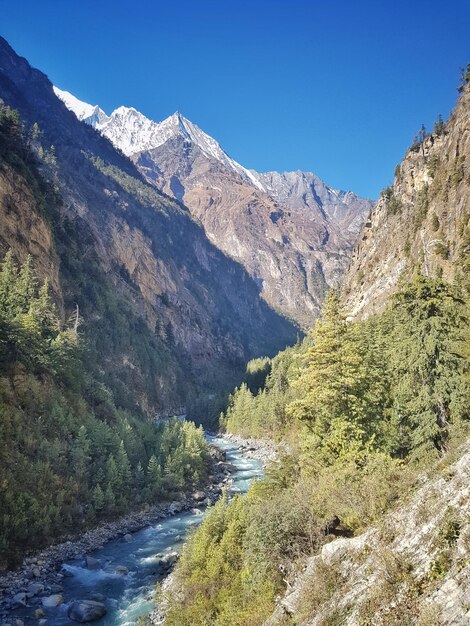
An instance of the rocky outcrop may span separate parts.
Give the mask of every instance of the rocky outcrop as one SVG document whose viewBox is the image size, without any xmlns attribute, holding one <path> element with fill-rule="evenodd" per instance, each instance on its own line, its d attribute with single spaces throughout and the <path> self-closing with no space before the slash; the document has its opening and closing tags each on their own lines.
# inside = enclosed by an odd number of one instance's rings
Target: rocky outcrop
<svg viewBox="0 0 470 626">
<path fill-rule="evenodd" d="M 468 251 L 470 207 L 470 89 L 467 85 L 445 126 L 438 125 L 434 132 L 415 142 L 396 169 L 393 185 L 385 190 L 366 221 L 354 250 L 344 283 L 344 293 L 348 309 L 352 315 L 362 317 L 382 309 L 388 297 L 395 292 L 400 280 L 410 279 L 417 270 L 427 275 L 441 276 L 450 281 L 460 273 L 466 274 L 465 267 Z"/>
<path fill-rule="evenodd" d="M 323 299 L 327 290 L 340 284 L 359 230 L 371 206 L 370 202 L 352 194 L 331 189 L 313 174 L 300 172 L 259 174 L 252 171 L 255 182 L 207 155 L 196 145 L 187 141 L 184 136 L 176 135 L 155 149 L 133 155 L 134 160 L 147 178 L 167 193 L 181 199 L 203 226 L 210 240 L 228 255 L 240 262 L 257 282 L 266 301 L 278 310 L 306 328 L 310 327 L 319 313 Z"/>
<path fill-rule="evenodd" d="M 303 626 L 318 626 L 328 624 L 389 626 L 396 625 L 462 626 L 470 622 L 468 595 L 470 591 L 470 455 L 467 441 L 460 459 L 451 465 L 441 464 L 438 474 L 419 478 L 414 495 L 386 517 L 379 527 L 372 528 L 357 537 L 336 539 L 325 545 L 319 554 L 309 559 L 303 572 L 294 582 L 265 626 L 280 625 L 287 615 L 293 616 L 296 624 Z"/>
</svg>

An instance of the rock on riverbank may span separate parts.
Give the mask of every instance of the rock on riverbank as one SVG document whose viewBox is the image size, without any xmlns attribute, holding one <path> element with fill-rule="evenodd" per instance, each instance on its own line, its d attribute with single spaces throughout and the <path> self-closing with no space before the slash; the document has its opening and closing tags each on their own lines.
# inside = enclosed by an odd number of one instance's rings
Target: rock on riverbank
<svg viewBox="0 0 470 626">
<path fill-rule="evenodd" d="M 242 456 L 258 460 L 262 463 L 264 468 L 271 462 L 288 451 L 286 444 L 282 442 L 281 443 L 277 443 L 272 440 L 264 439 L 244 438 L 239 435 L 230 433 L 224 433 L 223 438 L 229 440 L 238 447 L 238 449 Z"/>
</svg>

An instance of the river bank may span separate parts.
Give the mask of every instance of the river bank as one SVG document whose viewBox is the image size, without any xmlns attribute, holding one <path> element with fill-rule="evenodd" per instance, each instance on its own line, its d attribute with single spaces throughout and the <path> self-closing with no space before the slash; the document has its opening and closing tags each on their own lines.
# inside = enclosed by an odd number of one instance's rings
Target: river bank
<svg viewBox="0 0 470 626">
<path fill-rule="evenodd" d="M 230 433 L 223 433 L 223 439 L 231 443 L 241 458 L 259 461 L 264 470 L 271 463 L 288 451 L 287 446 L 283 443 L 277 443 L 271 440 L 265 439 L 244 438 L 239 435 Z M 165 622 L 165 595 L 177 593 L 175 582 L 174 572 L 170 572 L 161 583 L 161 588 L 162 592 L 161 596 L 163 603 L 156 609 L 150 612 L 146 617 L 144 623 L 149 626 L 163 626 Z"/>
<path fill-rule="evenodd" d="M 230 433 L 223 433 L 223 437 L 231 442 L 238 447 L 238 450 L 243 457 L 248 458 L 255 459 L 261 462 L 265 469 L 270 463 L 286 453 L 288 449 L 285 443 L 277 443 L 272 440 L 266 439 L 245 438 L 239 435 Z"/>
<path fill-rule="evenodd" d="M 0 577 L 0 621 L 2 625 L 20 626 L 31 621 L 40 626 L 68 623 L 66 609 L 75 598 L 70 596 L 72 575 L 109 577 L 113 584 L 129 584 L 125 580 L 133 575 L 134 562 L 125 564 L 120 557 L 139 545 L 138 551 L 142 551 L 146 545 L 151 551 L 155 545 L 147 538 L 142 545 L 140 536 L 148 529 L 158 534 L 158 528 L 172 526 L 178 527 L 177 531 L 173 528 L 169 529 L 170 540 L 173 532 L 173 544 L 165 544 L 164 557 L 172 556 L 170 566 L 176 561 L 172 550 L 183 541 L 186 524 L 191 525 L 200 522 L 204 508 L 219 498 L 222 490 L 229 486 L 235 491 L 245 491 L 246 462 L 235 465 L 225 460 L 225 450 L 215 447 L 213 457 L 213 466 L 209 484 L 172 502 L 158 504 L 146 510 L 131 514 L 116 521 L 104 523 L 78 537 L 68 539 L 24 559 L 21 567 Z M 208 437 L 210 441 L 216 440 L 234 453 L 237 460 L 257 458 L 264 466 L 273 456 L 273 447 L 231 436 L 224 439 Z M 162 567 L 163 560 L 152 555 L 145 559 L 151 563 L 152 570 L 146 573 L 155 580 L 166 576 L 172 567 Z M 115 558 L 109 564 L 106 559 L 97 560 L 93 557 L 113 549 Z M 87 594 L 84 601 L 100 599 L 105 602 L 105 594 Z M 241 480 L 242 488 L 231 483 Z M 179 527 L 179 520 L 185 518 L 185 522 Z M 72 590 L 83 593 L 83 588 Z M 100 623 L 111 623 L 104 618 Z"/>
<path fill-rule="evenodd" d="M 131 513 L 117 520 L 103 523 L 79 536 L 66 538 L 62 541 L 25 558 L 19 568 L 0 575 L 0 624 L 4 625 L 21 626 L 22 620 L 15 617 L 15 611 L 26 606 L 36 608 L 39 616 L 48 597 L 61 594 L 67 573 L 62 567 L 64 562 L 73 560 L 86 562 L 86 556 L 114 540 L 131 541 L 133 533 L 173 516 L 186 511 L 197 511 L 218 499 L 223 489 L 230 480 L 230 467 L 225 461 L 225 452 L 213 446 L 212 455 L 212 466 L 209 484 L 203 485 L 192 493 L 181 494 L 175 500 L 157 504 L 141 511 Z"/>
</svg>

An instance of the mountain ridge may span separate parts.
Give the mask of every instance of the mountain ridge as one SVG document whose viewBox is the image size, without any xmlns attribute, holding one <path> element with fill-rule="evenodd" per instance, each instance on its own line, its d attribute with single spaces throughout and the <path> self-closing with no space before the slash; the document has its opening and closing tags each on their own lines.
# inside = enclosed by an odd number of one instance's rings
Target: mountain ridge
<svg viewBox="0 0 470 626">
<path fill-rule="evenodd" d="M 358 232 L 372 205 L 371 201 L 360 198 L 352 193 L 331 188 L 312 172 L 261 173 L 247 169 L 235 161 L 223 150 L 218 142 L 177 112 L 161 122 L 153 122 L 132 108 L 119 107 L 101 123 L 92 106 L 71 99 L 55 87 L 55 92 L 87 123 L 92 125 L 132 159 L 146 179 L 159 189 L 183 203 L 203 227 L 213 244 L 244 266 L 260 287 L 264 299 L 276 310 L 307 329 L 318 315 L 326 292 L 339 286 Z M 83 118 L 83 110 L 89 114 L 89 118 Z"/>
</svg>

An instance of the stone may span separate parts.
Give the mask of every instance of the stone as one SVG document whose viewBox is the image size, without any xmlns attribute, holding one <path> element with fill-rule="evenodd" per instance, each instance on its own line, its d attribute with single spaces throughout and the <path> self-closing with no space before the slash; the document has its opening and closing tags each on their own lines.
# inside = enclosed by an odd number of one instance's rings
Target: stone
<svg viewBox="0 0 470 626">
<path fill-rule="evenodd" d="M 168 509 L 170 514 L 173 515 L 182 511 L 183 509 L 183 505 L 181 502 L 175 501 L 170 504 L 169 509 Z"/>
<path fill-rule="evenodd" d="M 15 595 L 12 599 L 12 605 L 14 608 L 24 606 L 26 606 L 27 600 L 27 594 L 24 592 L 20 592 Z"/>
<path fill-rule="evenodd" d="M 169 569 L 174 566 L 177 561 L 179 557 L 178 553 L 176 552 L 172 552 L 164 555 L 160 558 L 159 565 L 165 569 Z"/>
<path fill-rule="evenodd" d="M 34 577 L 40 577 L 41 575 L 41 569 L 40 571 L 39 567 L 35 567 L 32 569 L 32 573 Z"/>
<path fill-rule="evenodd" d="M 106 597 L 104 594 L 98 593 L 94 593 L 90 595 L 89 599 L 94 601 L 103 603 L 106 599 Z"/>
<path fill-rule="evenodd" d="M 36 619 L 40 619 L 44 617 L 45 615 L 43 609 L 39 608 L 34 611 L 34 616 Z"/>
<path fill-rule="evenodd" d="M 130 533 L 126 533 L 123 538 L 125 542 L 131 542 L 133 539 L 132 535 Z"/>
<path fill-rule="evenodd" d="M 81 600 L 72 602 L 68 610 L 67 615 L 72 620 L 81 623 L 91 622 L 99 619 L 104 616 L 107 612 L 106 606 L 103 603 L 92 600 Z"/>
<path fill-rule="evenodd" d="M 33 582 L 28 585 L 27 589 L 27 593 L 28 597 L 32 597 L 44 591 L 44 585 L 40 583 L 37 583 Z"/>
<path fill-rule="evenodd" d="M 123 576 L 128 574 L 129 571 L 127 567 L 123 566 L 116 566 L 115 571 L 116 574 L 123 575 Z"/>
<path fill-rule="evenodd" d="M 199 490 L 199 491 L 194 492 L 192 496 L 194 500 L 199 501 L 197 502 L 203 501 L 206 497 L 206 495 L 204 491 Z"/>
<path fill-rule="evenodd" d="M 64 597 L 60 594 L 53 594 L 42 599 L 42 605 L 47 608 L 51 608 L 56 607 L 64 602 Z"/>
<path fill-rule="evenodd" d="M 87 568 L 91 570 L 97 570 L 101 568 L 101 562 L 97 559 L 93 557 L 89 556 L 86 556 L 85 560 Z"/>
</svg>

